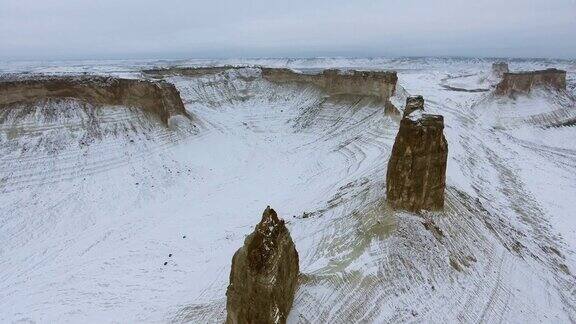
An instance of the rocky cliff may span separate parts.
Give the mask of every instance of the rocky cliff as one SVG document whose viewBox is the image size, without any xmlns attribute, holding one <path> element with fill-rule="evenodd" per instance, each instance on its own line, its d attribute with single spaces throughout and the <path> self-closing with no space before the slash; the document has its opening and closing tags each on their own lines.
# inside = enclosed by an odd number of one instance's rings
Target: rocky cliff
<svg viewBox="0 0 576 324">
<path fill-rule="evenodd" d="M 227 323 L 285 323 L 293 302 L 297 284 L 299 269 L 299 260 L 297 251 L 283 220 L 279 219 L 275 211 L 268 206 L 263 214 L 262 219 L 253 232 L 245 239 L 244 246 L 233 255 L 230 277 L 230 283 L 227 290 Z"/>
<path fill-rule="evenodd" d="M 504 73 L 501 82 L 496 87 L 495 93 L 498 95 L 509 95 L 515 93 L 528 93 L 533 89 L 537 87 L 543 87 L 558 90 L 566 90 L 566 71 L 555 69 L 548 69 L 546 70 L 532 71 L 528 72 L 508 73 Z"/>
<path fill-rule="evenodd" d="M 401 120 L 399 130 L 394 143 L 391 156 L 388 165 L 386 181 L 386 187 L 387 201 L 392 208 L 417 212 L 424 210 L 441 210 L 444 205 L 445 175 L 447 163 L 448 144 L 443 134 L 444 124 L 443 117 L 439 115 L 423 114 L 423 97 L 408 97 L 406 111 L 411 111 Z"/>
<path fill-rule="evenodd" d="M 268 68 L 262 68 L 262 74 L 265 79 L 274 82 L 306 82 L 311 83 L 321 88 L 325 91 L 331 94 L 360 95 L 377 97 L 385 101 L 394 95 L 398 78 L 396 72 L 362 71 L 343 72 L 338 70 L 331 69 L 325 70 L 319 74 L 312 74 L 298 73 L 290 69 Z"/>
<path fill-rule="evenodd" d="M 20 80 L 9 80 L 0 82 L 0 108 L 21 103 L 32 103 L 47 99 L 75 99 L 87 102 L 96 106 L 108 105 L 115 106 L 137 107 L 149 113 L 156 115 L 166 124 L 171 116 L 178 115 L 190 117 L 186 111 L 178 91 L 172 84 L 165 82 L 154 82 L 142 80 L 92 76 L 76 76 L 72 77 L 42 77 Z"/>
</svg>

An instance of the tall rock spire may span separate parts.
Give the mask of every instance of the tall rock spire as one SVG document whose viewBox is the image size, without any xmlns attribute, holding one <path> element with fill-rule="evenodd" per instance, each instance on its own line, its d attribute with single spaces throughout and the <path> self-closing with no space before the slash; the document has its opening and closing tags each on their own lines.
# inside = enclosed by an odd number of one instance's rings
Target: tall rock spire
<svg viewBox="0 0 576 324">
<path fill-rule="evenodd" d="M 227 290 L 227 323 L 285 323 L 292 305 L 297 285 L 299 270 L 299 258 L 290 234 L 283 220 L 278 217 L 275 211 L 268 206 L 265 210 L 260 223 L 256 225 L 254 232 L 247 236 L 243 246 L 233 256 L 230 278 L 230 283 Z"/>
<path fill-rule="evenodd" d="M 424 114 L 424 99 L 420 96 L 408 98 L 403 118 L 400 123 L 400 127 L 394 143 L 387 170 L 386 185 L 387 200 L 389 205 L 396 209 L 402 209 L 414 212 L 422 210 L 438 210 L 443 208 L 444 204 L 445 176 L 447 161 L 448 145 L 443 133 L 444 121 L 441 115 Z"/>
</svg>

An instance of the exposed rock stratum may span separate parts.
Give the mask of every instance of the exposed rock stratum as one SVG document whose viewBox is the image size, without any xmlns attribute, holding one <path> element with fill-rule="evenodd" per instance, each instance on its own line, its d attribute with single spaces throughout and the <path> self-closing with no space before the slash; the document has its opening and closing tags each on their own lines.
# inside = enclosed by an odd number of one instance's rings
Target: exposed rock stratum
<svg viewBox="0 0 576 324">
<path fill-rule="evenodd" d="M 269 81 L 278 82 L 306 82 L 314 84 L 331 94 L 374 96 L 386 101 L 395 94 L 398 77 L 395 71 L 353 71 L 345 72 L 335 69 L 328 69 L 319 74 L 310 74 L 298 73 L 290 69 L 278 68 L 262 68 L 262 76 Z"/>
<path fill-rule="evenodd" d="M 49 99 L 75 99 L 99 106 L 103 105 L 137 107 L 148 113 L 158 116 L 166 125 L 170 117 L 177 115 L 190 117 L 186 111 L 178 91 L 173 84 L 166 82 L 154 82 L 142 80 L 94 76 L 74 76 L 72 77 L 42 77 L 20 80 L 9 80 L 0 82 L 0 108 L 16 104 L 32 104 L 39 101 Z"/>
</svg>

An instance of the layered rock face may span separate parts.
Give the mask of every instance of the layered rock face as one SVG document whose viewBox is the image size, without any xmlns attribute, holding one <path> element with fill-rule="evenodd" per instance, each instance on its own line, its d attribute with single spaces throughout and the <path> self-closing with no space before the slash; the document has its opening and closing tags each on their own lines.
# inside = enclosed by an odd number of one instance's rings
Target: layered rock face
<svg viewBox="0 0 576 324">
<path fill-rule="evenodd" d="M 289 69 L 267 68 L 262 68 L 262 74 L 265 79 L 274 82 L 306 82 L 311 83 L 321 88 L 331 94 L 360 95 L 377 97 L 385 101 L 394 95 L 398 78 L 396 72 L 390 71 L 385 72 L 371 71 L 354 71 L 347 73 L 337 70 L 331 69 L 325 70 L 320 74 L 310 74 L 298 73 Z"/>
<path fill-rule="evenodd" d="M 509 72 L 509 68 L 507 63 L 505 62 L 496 62 L 492 64 L 492 73 L 496 76 L 500 78 L 505 74 L 503 73 L 507 73 Z"/>
<path fill-rule="evenodd" d="M 424 114 L 420 107 L 409 112 L 401 121 L 399 131 L 396 137 L 388 165 L 386 183 L 387 202 L 392 208 L 418 212 L 422 210 L 439 210 L 443 208 L 444 203 L 445 176 L 447 161 L 448 145 L 443 133 L 444 125 L 443 117 L 439 115 Z M 407 98 L 406 112 L 409 105 L 419 107 L 424 102 L 421 97 Z"/>
<path fill-rule="evenodd" d="M 279 219 L 275 211 L 268 206 L 263 214 L 262 219 L 253 232 L 246 238 L 243 246 L 233 255 L 230 277 L 230 283 L 227 289 L 227 323 L 285 323 L 292 305 L 297 285 L 299 270 L 299 260 L 297 251 L 283 220 Z"/>
<path fill-rule="evenodd" d="M 51 99 L 75 99 L 87 102 L 96 106 L 103 106 L 101 105 L 136 107 L 160 117 L 163 122 L 167 124 L 170 117 L 176 115 L 190 117 L 186 111 L 178 91 L 172 84 L 165 82 L 153 82 L 141 80 L 91 76 L 78 76 L 76 77 L 41 77 L 34 79 L 6 81 L 0 82 L 0 107 L 23 103 L 28 103 L 32 104 L 40 100 Z"/>
<path fill-rule="evenodd" d="M 526 72 L 510 73 L 504 73 L 501 82 L 496 87 L 495 93 L 498 95 L 509 95 L 517 92 L 526 93 L 537 87 L 543 87 L 558 90 L 566 90 L 566 71 L 555 69 Z"/>
</svg>

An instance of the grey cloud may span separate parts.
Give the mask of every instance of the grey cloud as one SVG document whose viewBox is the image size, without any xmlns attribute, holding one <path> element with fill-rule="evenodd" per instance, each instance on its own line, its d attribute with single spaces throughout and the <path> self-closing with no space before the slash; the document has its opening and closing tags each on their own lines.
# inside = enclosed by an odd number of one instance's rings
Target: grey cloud
<svg viewBox="0 0 576 324">
<path fill-rule="evenodd" d="M 261 0 L 243 1 L 221 0 L 210 1 L 94 0 L 0 0 L 0 59 L 187 57 L 278 56 L 324 56 L 328 55 L 359 56 L 443 55 L 547 57 L 575 58 L 576 4 L 575 0 L 485 0 L 473 1 L 451 0 L 407 0 L 307 1 L 301 0 L 281 1 Z"/>
</svg>

